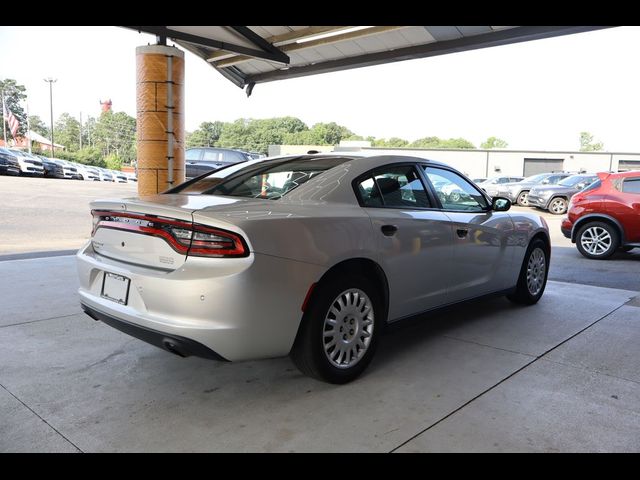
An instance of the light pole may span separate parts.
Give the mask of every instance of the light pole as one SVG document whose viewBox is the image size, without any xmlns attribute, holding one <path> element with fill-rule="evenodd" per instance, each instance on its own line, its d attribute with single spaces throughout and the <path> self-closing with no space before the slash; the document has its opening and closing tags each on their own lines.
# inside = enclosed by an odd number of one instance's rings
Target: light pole
<svg viewBox="0 0 640 480">
<path fill-rule="evenodd" d="M 50 77 L 43 80 L 49 83 L 50 89 L 50 111 L 51 129 L 50 133 L 51 143 L 51 157 L 54 158 L 54 134 L 53 130 L 54 130 L 53 118 L 52 95 L 52 84 L 58 80 Z"/>
</svg>

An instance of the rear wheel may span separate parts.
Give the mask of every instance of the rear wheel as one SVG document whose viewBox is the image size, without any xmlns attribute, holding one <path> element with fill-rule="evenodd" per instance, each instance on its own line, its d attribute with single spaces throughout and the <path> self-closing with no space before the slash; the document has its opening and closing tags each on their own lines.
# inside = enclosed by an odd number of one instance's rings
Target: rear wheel
<svg viewBox="0 0 640 480">
<path fill-rule="evenodd" d="M 578 232 L 576 238 L 576 244 L 580 253 L 587 258 L 592 259 L 604 259 L 610 257 L 616 250 L 620 244 L 619 235 L 617 229 L 608 223 L 600 222 L 590 222 L 583 226 Z"/>
<path fill-rule="evenodd" d="M 529 205 L 528 198 L 529 193 L 528 191 L 524 191 L 519 194 L 517 198 L 516 203 L 521 206 L 527 206 Z"/>
<path fill-rule="evenodd" d="M 295 365 L 306 375 L 332 383 L 340 384 L 352 381 L 364 371 L 373 357 L 383 323 L 383 311 L 378 290 L 371 281 L 362 276 L 349 274 L 342 277 L 325 281 L 319 285 L 311 300 L 303 317 L 301 326 L 290 354 Z"/>
<path fill-rule="evenodd" d="M 545 242 L 539 238 L 532 241 L 527 249 L 518 279 L 515 291 L 507 296 L 508 299 L 515 303 L 530 305 L 537 303 L 541 297 L 545 289 L 548 275 L 549 255 L 549 251 Z"/>
<path fill-rule="evenodd" d="M 548 209 L 551 214 L 560 215 L 566 213 L 568 204 L 567 200 L 563 198 L 554 198 L 549 205 Z"/>
</svg>

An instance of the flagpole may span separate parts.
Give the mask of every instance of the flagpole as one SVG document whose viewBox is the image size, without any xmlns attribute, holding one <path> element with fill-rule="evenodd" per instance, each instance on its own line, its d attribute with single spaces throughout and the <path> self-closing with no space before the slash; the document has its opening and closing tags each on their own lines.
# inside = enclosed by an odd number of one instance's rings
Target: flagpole
<svg viewBox="0 0 640 480">
<path fill-rule="evenodd" d="M 30 128 L 29 111 L 28 102 L 26 103 L 27 117 L 27 133 L 28 149 L 28 153 L 31 154 L 32 152 L 31 137 L 30 132 Z"/>
<path fill-rule="evenodd" d="M 1 92 L 3 108 L 3 126 L 4 140 L 4 144 L 5 148 L 8 148 L 6 132 L 6 124 L 7 120 L 6 115 L 6 109 L 4 101 L 4 94 L 3 89 Z"/>
</svg>

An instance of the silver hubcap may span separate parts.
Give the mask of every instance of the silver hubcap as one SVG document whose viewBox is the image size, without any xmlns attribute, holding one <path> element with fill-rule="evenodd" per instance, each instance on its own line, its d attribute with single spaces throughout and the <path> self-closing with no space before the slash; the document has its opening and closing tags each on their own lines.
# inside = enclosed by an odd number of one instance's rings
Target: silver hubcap
<svg viewBox="0 0 640 480">
<path fill-rule="evenodd" d="M 546 262 L 544 253 L 541 248 L 535 248 L 530 255 L 527 267 L 527 284 L 529 292 L 532 296 L 537 295 L 543 287 L 544 283 L 546 267 Z"/>
<path fill-rule="evenodd" d="M 371 301 L 363 291 L 356 288 L 352 288 L 341 293 L 332 303 L 325 318 L 323 332 L 323 347 L 326 357 L 333 366 L 343 369 L 352 367 L 360 361 L 366 352 L 371 342 L 374 326 L 374 314 Z"/>
<path fill-rule="evenodd" d="M 606 253 L 611 247 L 612 239 L 609 233 L 603 227 L 590 227 L 583 232 L 580 241 L 582 246 L 587 253 L 594 255 L 601 255 Z"/>
<path fill-rule="evenodd" d="M 526 192 L 524 192 L 520 194 L 519 199 L 519 203 L 520 203 L 525 206 L 529 205 L 528 204 L 528 193 Z"/>
<path fill-rule="evenodd" d="M 565 201 L 561 199 L 557 199 L 552 202 L 551 207 L 551 211 L 556 214 L 560 214 L 564 213 L 566 207 L 565 206 Z"/>
</svg>

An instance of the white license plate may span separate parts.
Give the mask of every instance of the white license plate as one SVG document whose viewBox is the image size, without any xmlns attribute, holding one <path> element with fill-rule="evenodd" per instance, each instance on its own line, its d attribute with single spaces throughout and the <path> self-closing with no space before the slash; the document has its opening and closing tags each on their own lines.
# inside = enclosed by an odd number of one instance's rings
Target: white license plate
<svg viewBox="0 0 640 480">
<path fill-rule="evenodd" d="M 105 272 L 101 294 L 101 296 L 108 299 L 124 305 L 128 304 L 127 303 L 130 283 L 130 279 L 123 276 L 107 272 Z"/>
</svg>

